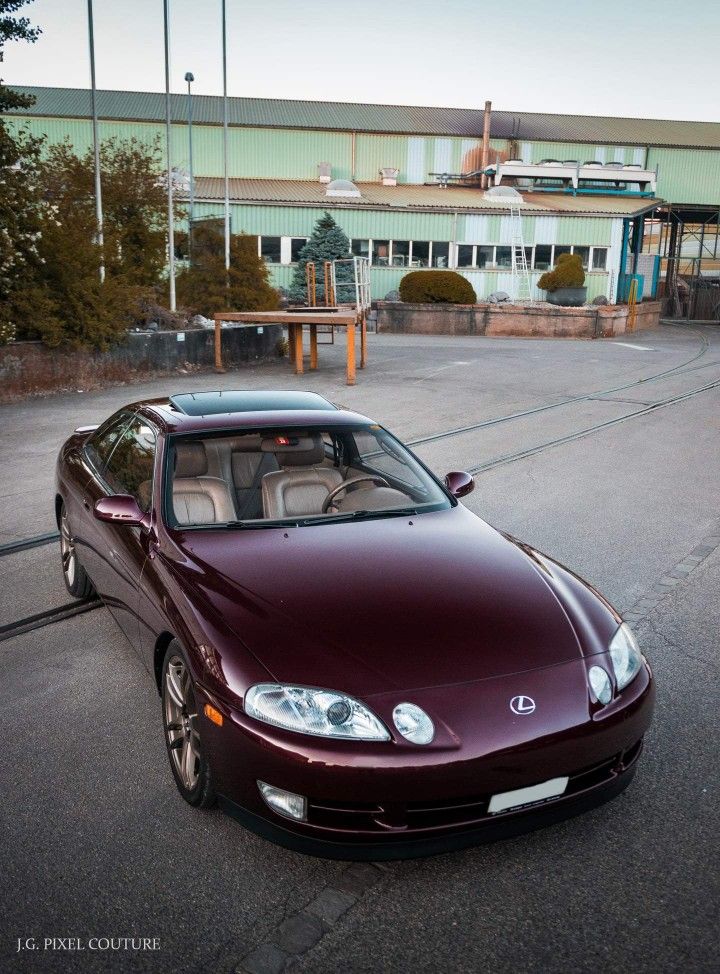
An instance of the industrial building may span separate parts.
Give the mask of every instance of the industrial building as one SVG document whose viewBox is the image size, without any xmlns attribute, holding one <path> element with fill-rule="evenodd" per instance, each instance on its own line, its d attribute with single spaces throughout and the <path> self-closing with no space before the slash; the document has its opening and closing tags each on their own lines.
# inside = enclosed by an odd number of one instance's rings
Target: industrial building
<svg viewBox="0 0 720 974">
<path fill-rule="evenodd" d="M 408 269 L 437 267 L 457 269 L 471 281 L 480 300 L 497 289 L 512 292 L 511 253 L 519 220 L 529 273 L 530 297 L 542 299 L 535 282 L 563 251 L 580 253 L 587 272 L 588 299 L 604 294 L 611 302 L 625 298 L 631 276 L 636 274 L 641 295 L 663 295 L 666 313 L 682 318 L 720 318 L 718 227 L 720 212 L 720 123 L 615 118 L 493 111 L 489 118 L 489 138 L 483 152 L 484 110 L 232 98 L 228 100 L 228 166 L 232 232 L 254 234 L 276 285 L 287 287 L 298 255 L 316 220 L 328 210 L 350 239 L 353 254 L 370 258 L 372 295 L 378 299 L 395 290 Z M 222 98 L 192 96 L 194 219 L 222 218 L 224 193 Z M 19 88 L 37 99 L 14 122 L 53 142 L 68 139 L 79 153 L 92 145 L 91 98 L 87 89 Z M 99 91 L 97 97 L 101 139 L 133 137 L 149 144 L 164 137 L 165 99 L 162 93 Z M 190 176 L 188 95 L 172 95 L 171 161 L 180 186 L 187 186 Z M 511 208 L 521 211 L 514 222 Z"/>
</svg>

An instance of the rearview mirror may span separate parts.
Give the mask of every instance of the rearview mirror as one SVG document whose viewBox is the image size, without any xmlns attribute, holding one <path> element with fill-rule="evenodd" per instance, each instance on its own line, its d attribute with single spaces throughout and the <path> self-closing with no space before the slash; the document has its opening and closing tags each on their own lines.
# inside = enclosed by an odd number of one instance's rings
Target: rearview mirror
<svg viewBox="0 0 720 974">
<path fill-rule="evenodd" d="M 145 523 L 148 517 L 140 508 L 135 498 L 130 495 L 121 494 L 101 498 L 94 504 L 94 516 L 101 521 L 134 526 L 139 526 Z"/>
<path fill-rule="evenodd" d="M 467 495 L 473 491 L 475 486 L 474 478 L 469 473 L 461 471 L 454 471 L 447 474 L 445 478 L 445 485 L 455 498 L 460 498 Z"/>
</svg>

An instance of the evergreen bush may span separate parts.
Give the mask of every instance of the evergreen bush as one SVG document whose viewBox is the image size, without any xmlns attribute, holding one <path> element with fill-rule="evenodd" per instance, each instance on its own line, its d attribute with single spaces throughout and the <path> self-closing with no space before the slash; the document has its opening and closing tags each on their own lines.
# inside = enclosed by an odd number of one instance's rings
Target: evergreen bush
<svg viewBox="0 0 720 974">
<path fill-rule="evenodd" d="M 208 318 L 220 311 L 266 311 L 278 309 L 280 295 L 269 283 L 268 271 L 264 261 L 258 254 L 257 237 L 243 234 L 230 236 L 230 267 L 227 272 L 225 268 L 223 231 L 214 225 L 198 224 L 193 229 L 193 263 L 176 277 L 176 291 L 178 304 L 192 313 L 199 313 Z"/>
<path fill-rule="evenodd" d="M 580 255 L 566 253 L 559 256 L 554 269 L 543 274 L 538 281 L 538 289 L 553 292 L 561 288 L 569 288 L 584 287 L 585 275 Z"/>
<path fill-rule="evenodd" d="M 400 283 L 400 300 L 406 303 L 432 303 L 473 304 L 477 303 L 476 293 L 468 280 L 460 274 L 453 271 L 443 270 L 423 270 L 409 273 L 403 277 Z"/>
</svg>

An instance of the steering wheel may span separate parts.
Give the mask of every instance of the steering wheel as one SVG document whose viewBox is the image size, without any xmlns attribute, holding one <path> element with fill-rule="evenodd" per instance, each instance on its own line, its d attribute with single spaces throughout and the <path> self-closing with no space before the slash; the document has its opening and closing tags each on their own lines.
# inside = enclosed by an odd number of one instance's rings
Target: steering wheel
<svg viewBox="0 0 720 974">
<path fill-rule="evenodd" d="M 379 486 L 389 487 L 389 483 L 382 477 L 378 475 L 368 476 L 357 477 L 359 478 L 348 479 L 343 481 L 329 493 L 323 503 L 321 513 L 325 514 L 328 510 L 337 495 L 352 486 L 358 484 L 365 482 L 372 482 Z"/>
</svg>

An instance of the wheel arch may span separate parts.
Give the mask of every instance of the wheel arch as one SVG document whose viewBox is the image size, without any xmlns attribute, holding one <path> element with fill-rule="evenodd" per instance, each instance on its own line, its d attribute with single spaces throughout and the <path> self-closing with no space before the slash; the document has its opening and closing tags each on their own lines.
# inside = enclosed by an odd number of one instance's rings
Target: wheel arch
<svg viewBox="0 0 720 974">
<path fill-rule="evenodd" d="M 154 650 L 153 667 L 156 685 L 159 695 L 162 691 L 162 666 L 166 651 L 171 642 L 176 638 L 174 634 L 168 630 L 164 630 L 158 637 L 156 641 Z"/>
</svg>

